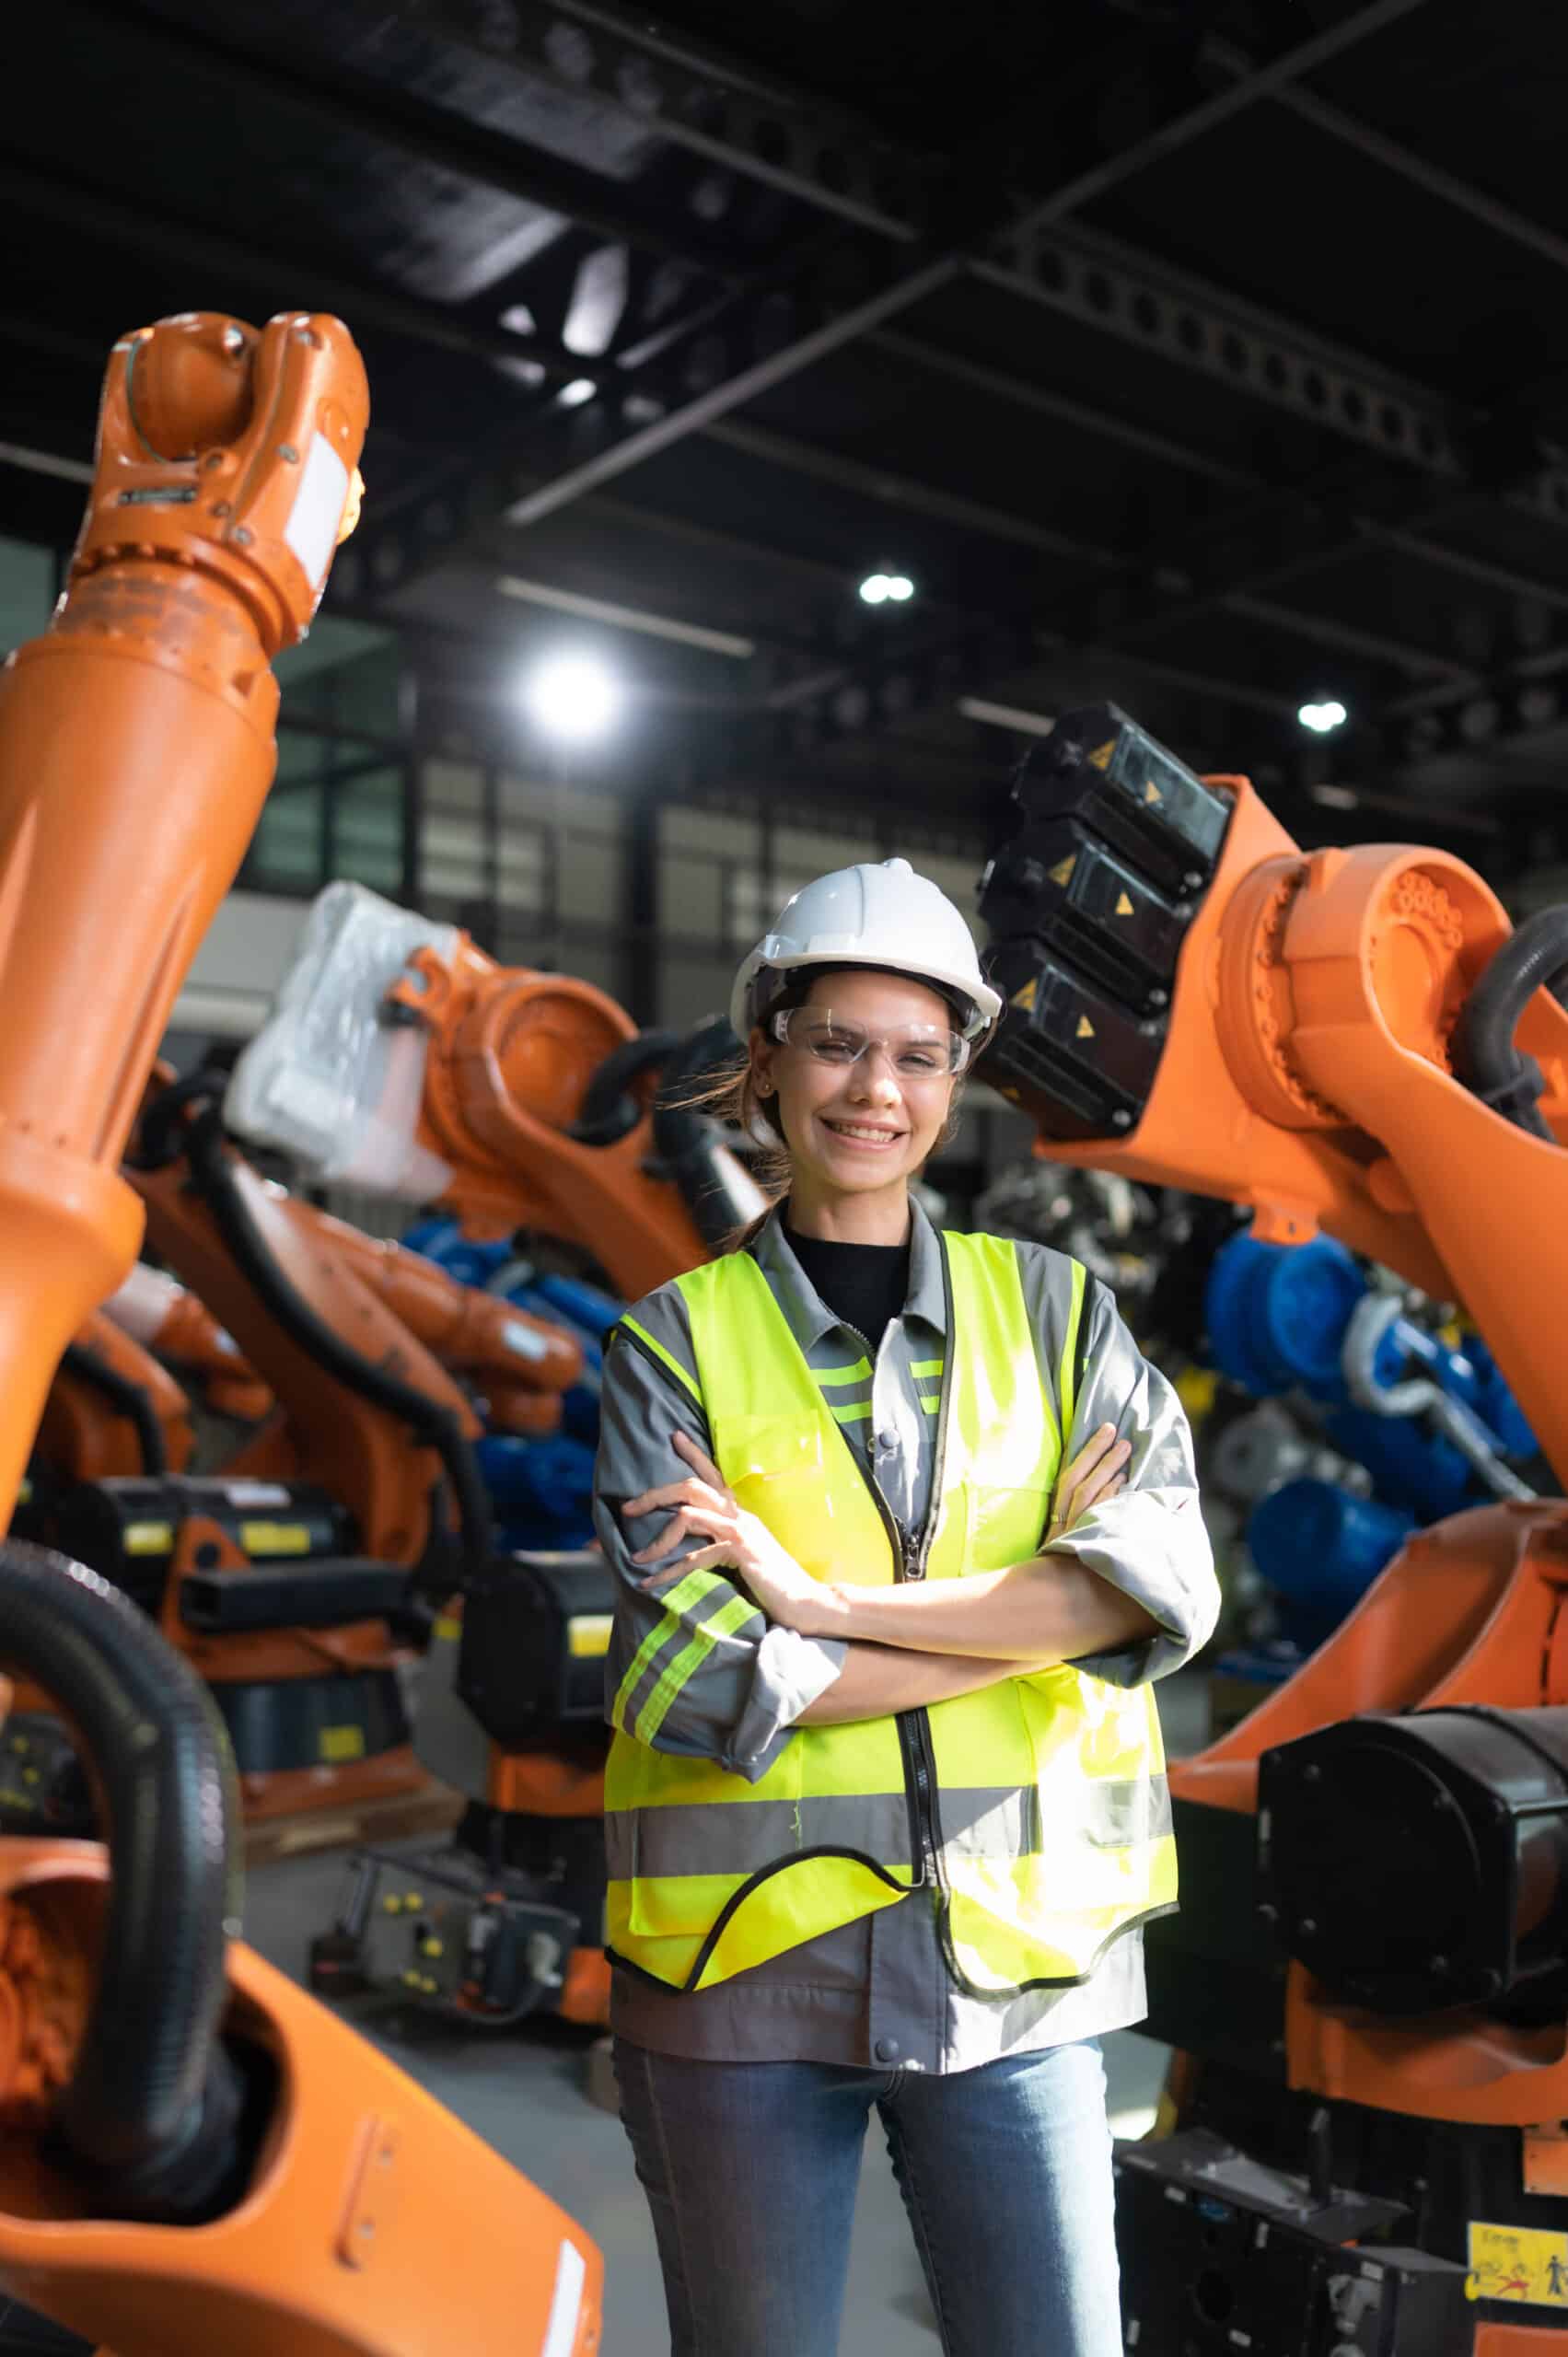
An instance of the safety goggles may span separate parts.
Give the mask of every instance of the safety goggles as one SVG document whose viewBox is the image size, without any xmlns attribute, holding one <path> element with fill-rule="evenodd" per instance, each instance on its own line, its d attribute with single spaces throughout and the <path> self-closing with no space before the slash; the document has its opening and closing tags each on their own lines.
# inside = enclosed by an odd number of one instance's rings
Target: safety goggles
<svg viewBox="0 0 1568 2357">
<path fill-rule="evenodd" d="M 790 1045 L 825 1065 L 845 1071 L 879 1049 L 901 1085 L 912 1086 L 946 1080 L 963 1073 L 970 1059 L 971 1043 L 959 1033 L 938 1025 L 913 1023 L 874 1033 L 857 1020 L 835 1016 L 830 1009 L 813 1004 L 777 1011 L 769 1024 L 774 1039 Z"/>
</svg>

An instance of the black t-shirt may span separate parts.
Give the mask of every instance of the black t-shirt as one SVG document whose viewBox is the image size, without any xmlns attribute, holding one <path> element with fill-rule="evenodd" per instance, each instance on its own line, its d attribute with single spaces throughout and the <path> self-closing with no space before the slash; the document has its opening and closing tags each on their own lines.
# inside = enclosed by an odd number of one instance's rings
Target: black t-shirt
<svg viewBox="0 0 1568 2357">
<path fill-rule="evenodd" d="M 840 1318 L 865 1337 L 874 1357 L 889 1323 L 902 1312 L 908 1292 L 910 1245 L 884 1246 L 827 1240 L 799 1235 L 785 1218 L 786 1238 L 804 1271 L 826 1306 Z"/>
</svg>

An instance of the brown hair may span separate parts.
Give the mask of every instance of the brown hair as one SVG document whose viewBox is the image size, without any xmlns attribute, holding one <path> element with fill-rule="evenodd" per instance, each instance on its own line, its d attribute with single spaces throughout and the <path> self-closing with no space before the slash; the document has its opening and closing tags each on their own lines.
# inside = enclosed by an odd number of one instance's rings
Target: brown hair
<svg viewBox="0 0 1568 2357">
<path fill-rule="evenodd" d="M 758 1093 L 748 1042 L 741 1060 L 724 1068 L 679 1103 L 720 1121 L 740 1127 L 761 1149 L 747 1158 L 749 1172 L 767 1200 L 767 1210 L 726 1237 L 720 1249 L 727 1253 L 747 1248 L 774 1209 L 788 1194 L 792 1175 L 791 1152 L 770 1100 Z M 764 1025 L 774 1014 L 807 1004 L 815 982 L 836 971 L 889 971 L 904 980 L 919 980 L 897 970 L 855 966 L 841 968 L 819 966 L 796 970 L 766 1004 Z M 950 1144 L 958 1132 L 963 1081 L 956 1085 L 948 1116 L 933 1151 Z M 949 993 L 932 983 L 938 995 L 955 1004 Z M 954 1006 L 955 1013 L 962 1021 L 968 1010 Z"/>
</svg>

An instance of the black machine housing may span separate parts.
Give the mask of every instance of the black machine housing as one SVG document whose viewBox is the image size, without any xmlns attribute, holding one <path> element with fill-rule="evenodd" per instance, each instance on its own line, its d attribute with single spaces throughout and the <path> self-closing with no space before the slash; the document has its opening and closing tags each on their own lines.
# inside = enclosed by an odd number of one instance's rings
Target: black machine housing
<svg viewBox="0 0 1568 2357">
<path fill-rule="evenodd" d="M 983 870 L 979 906 L 992 935 L 984 970 L 1007 1004 L 1001 1027 L 984 1059 L 985 1078 L 1031 1115 L 1044 1137 L 1067 1141 L 1117 1137 L 1133 1129 L 1154 1086 L 1182 941 L 1219 857 L 1232 806 L 1226 795 L 1206 785 L 1116 707 L 1108 703 L 1068 713 L 1028 754 L 1013 781 L 1011 828 Z"/>
</svg>

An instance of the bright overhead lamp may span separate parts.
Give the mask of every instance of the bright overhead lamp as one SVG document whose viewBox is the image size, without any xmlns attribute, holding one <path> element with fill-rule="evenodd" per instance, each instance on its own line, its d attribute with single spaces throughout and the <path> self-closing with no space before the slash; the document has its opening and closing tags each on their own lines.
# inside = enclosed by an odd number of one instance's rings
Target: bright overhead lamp
<svg viewBox="0 0 1568 2357">
<path fill-rule="evenodd" d="M 529 714 L 542 730 L 561 742 L 585 743 L 607 734 L 618 716 L 624 700 L 622 684 L 606 666 L 589 656 L 562 656 L 546 660 L 528 675 L 524 685 L 524 700 Z"/>
<path fill-rule="evenodd" d="M 864 578 L 859 586 L 859 596 L 867 604 L 877 605 L 889 600 L 903 603 L 914 595 L 914 584 L 908 575 L 877 572 Z"/>
<path fill-rule="evenodd" d="M 598 384 L 594 378 L 583 377 L 569 381 L 562 387 L 556 398 L 558 405 L 564 408 L 575 408 L 593 399 L 598 390 Z"/>
<path fill-rule="evenodd" d="M 1343 726 L 1349 717 L 1346 707 L 1338 700 L 1328 700 L 1323 702 L 1304 703 L 1298 710 L 1297 718 L 1303 727 L 1316 734 L 1328 734 Z"/>
</svg>

